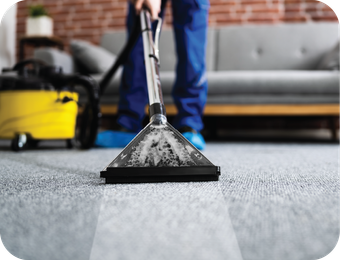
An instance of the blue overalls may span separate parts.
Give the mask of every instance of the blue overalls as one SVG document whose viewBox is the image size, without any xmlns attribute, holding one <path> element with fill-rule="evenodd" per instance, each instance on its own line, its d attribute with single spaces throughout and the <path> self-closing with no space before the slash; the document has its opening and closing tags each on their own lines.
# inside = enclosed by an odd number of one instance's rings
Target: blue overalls
<svg viewBox="0 0 340 260">
<path fill-rule="evenodd" d="M 176 68 L 176 80 L 172 92 L 172 96 L 178 111 L 178 113 L 171 125 L 178 129 L 187 126 L 199 132 L 203 129 L 202 116 L 207 97 L 207 87 L 205 60 L 206 48 L 206 38 L 208 23 L 208 18 L 209 0 L 172 0 L 173 26 L 175 35 L 176 49 L 178 60 Z M 118 124 L 133 132 L 139 132 L 142 128 L 142 122 L 145 115 L 145 107 L 148 103 L 146 76 L 143 52 L 143 45 L 142 38 L 140 37 L 131 53 L 124 67 L 120 89 L 120 97 L 118 109 Z M 128 32 L 131 32 L 134 24 L 135 12 L 133 5 L 130 3 L 127 21 Z M 163 17 L 166 0 L 162 0 L 162 10 L 159 17 Z"/>
</svg>

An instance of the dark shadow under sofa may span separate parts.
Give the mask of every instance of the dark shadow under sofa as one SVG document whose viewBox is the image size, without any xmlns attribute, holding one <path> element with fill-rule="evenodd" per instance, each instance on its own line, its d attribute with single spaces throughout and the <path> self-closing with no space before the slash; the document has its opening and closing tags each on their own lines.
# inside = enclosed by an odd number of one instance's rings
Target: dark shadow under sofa
<svg viewBox="0 0 340 260">
<path fill-rule="evenodd" d="M 336 121 L 339 115 L 339 50 L 338 23 L 305 23 L 303 24 L 244 25 L 209 28 L 207 50 L 206 54 L 207 78 L 209 86 L 207 103 L 204 116 L 324 116 Z M 163 29 L 160 42 L 161 79 L 164 98 L 168 115 L 174 115 L 176 110 L 171 97 L 171 90 L 175 80 L 176 55 L 174 45 L 174 36 L 171 29 Z M 74 72 L 79 64 L 88 65 L 100 65 L 103 60 L 92 55 L 88 51 L 82 56 L 71 56 L 64 52 L 54 49 L 42 48 L 35 51 L 34 56 L 45 61 L 50 64 L 62 66 L 65 72 L 70 73 Z M 102 114 L 116 114 L 121 71 L 112 79 L 101 101 Z M 126 31 L 107 31 L 101 38 L 101 47 L 116 55 L 120 52 L 126 40 Z M 88 71 L 98 82 L 102 78 L 105 72 Z M 332 121 L 332 138 L 338 138 L 336 124 Z M 80 60 L 89 53 L 91 60 Z"/>
</svg>

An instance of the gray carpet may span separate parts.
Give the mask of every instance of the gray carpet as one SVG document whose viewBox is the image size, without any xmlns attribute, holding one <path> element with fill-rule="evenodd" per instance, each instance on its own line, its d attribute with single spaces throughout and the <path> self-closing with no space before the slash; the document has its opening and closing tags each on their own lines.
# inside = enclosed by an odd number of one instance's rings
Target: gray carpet
<svg viewBox="0 0 340 260">
<path fill-rule="evenodd" d="M 334 248 L 339 236 L 339 204 L 338 145 L 326 144 L 209 143 L 204 153 L 211 161 L 222 168 L 220 182 L 105 185 L 103 180 L 99 178 L 99 172 L 119 153 L 117 149 L 94 149 L 87 151 L 45 148 L 15 154 L 8 150 L 7 143 L 0 142 L 0 232 L 3 243 L 12 254 L 26 260 L 62 260 L 171 259 L 195 259 L 294 260 L 317 259 L 326 255 Z"/>
</svg>

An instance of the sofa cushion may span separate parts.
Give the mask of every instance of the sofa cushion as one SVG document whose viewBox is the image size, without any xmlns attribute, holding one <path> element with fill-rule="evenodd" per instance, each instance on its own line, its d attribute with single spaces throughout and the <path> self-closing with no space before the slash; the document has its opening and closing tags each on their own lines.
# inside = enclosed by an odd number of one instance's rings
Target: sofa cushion
<svg viewBox="0 0 340 260">
<path fill-rule="evenodd" d="M 262 104 L 302 104 L 339 103 L 339 73 L 334 71 L 226 71 L 224 72 L 207 72 L 207 77 L 209 86 L 208 91 L 208 104 Z M 172 103 L 171 93 L 175 78 L 175 72 L 161 72 L 160 75 L 164 100 L 165 104 Z M 101 101 L 106 104 L 113 104 L 118 102 L 119 96 L 120 75 L 116 75 L 112 80 Z M 97 74 L 94 78 L 98 81 L 103 77 Z"/>
<path fill-rule="evenodd" d="M 339 50 L 340 42 L 338 42 L 334 48 L 325 55 L 319 64 L 318 67 L 319 70 L 339 70 Z"/>
<path fill-rule="evenodd" d="M 177 63 L 177 59 L 175 45 L 174 34 L 172 29 L 163 29 L 161 33 L 160 42 L 160 71 L 174 71 Z M 114 54 L 118 55 L 124 46 L 126 39 L 127 41 L 126 31 L 108 31 L 104 33 L 101 39 L 101 46 L 109 51 Z M 215 69 L 215 65 L 216 47 L 215 49 L 216 41 L 216 30 L 210 27 L 207 34 L 206 65 L 207 71 L 212 71 Z"/>
<path fill-rule="evenodd" d="M 172 29 L 166 29 L 161 32 L 160 43 L 160 71 L 175 71 L 177 62 L 177 59 L 175 45 L 175 37 L 174 33 Z M 216 42 L 215 40 L 216 36 L 216 32 L 214 28 L 209 28 L 207 34 L 206 60 L 206 71 L 213 71 L 215 64 L 215 53 L 216 49 L 215 46 Z"/>
<path fill-rule="evenodd" d="M 127 39 L 127 35 L 125 30 L 121 31 L 105 31 L 101 38 L 100 45 L 102 47 L 114 54 L 118 56 L 119 54 L 122 50 Z"/>
<path fill-rule="evenodd" d="M 316 69 L 318 64 L 324 55 L 333 48 L 338 40 L 338 23 L 306 23 L 302 24 L 288 24 L 266 25 L 251 25 L 229 26 L 221 28 L 218 33 L 217 54 L 217 71 L 232 70 L 309 70 Z"/>
<path fill-rule="evenodd" d="M 250 94 L 230 94 L 228 95 L 209 95 L 207 100 L 207 104 L 238 105 L 261 105 L 265 104 L 270 105 L 280 105 L 289 104 L 293 105 L 312 104 L 312 105 L 319 104 L 339 104 L 339 95 L 322 95 L 312 94 L 308 95 L 304 94 L 289 94 L 285 95 L 263 94 L 254 95 Z"/>
<path fill-rule="evenodd" d="M 41 48 L 36 48 L 34 51 L 33 58 L 41 60 L 49 65 L 62 67 L 63 71 L 63 73 L 67 74 L 74 73 L 75 71 L 75 65 L 73 61 L 73 58 L 67 53 L 63 51 L 53 48 L 48 47 L 45 47 Z"/>
<path fill-rule="evenodd" d="M 103 73 L 107 71 L 113 64 L 116 58 L 116 56 L 102 47 L 93 45 L 89 42 L 81 40 L 71 40 L 70 46 L 73 56 L 77 62 L 88 70 L 88 73 Z"/>
<path fill-rule="evenodd" d="M 280 95 L 299 94 L 317 94 L 321 95 L 326 94 L 339 94 L 339 71 L 225 71 L 223 72 L 208 72 L 207 77 L 209 86 L 208 93 L 210 95 L 231 94 L 251 94 L 255 95 L 260 94 L 276 94 Z"/>
</svg>

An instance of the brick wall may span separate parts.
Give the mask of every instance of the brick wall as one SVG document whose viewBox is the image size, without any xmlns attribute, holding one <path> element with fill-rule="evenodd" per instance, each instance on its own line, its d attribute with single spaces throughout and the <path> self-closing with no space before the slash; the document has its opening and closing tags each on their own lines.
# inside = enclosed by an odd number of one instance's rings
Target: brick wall
<svg viewBox="0 0 340 260">
<path fill-rule="evenodd" d="M 18 3 L 17 22 L 17 34 L 18 38 L 25 34 L 25 19 L 27 16 L 27 6 L 33 4 L 42 3 L 47 9 L 54 21 L 54 34 L 62 38 L 66 44 L 66 50 L 70 39 L 82 39 L 98 44 L 101 36 L 105 30 L 112 29 L 121 29 L 125 28 L 125 20 L 127 9 L 127 0 L 25 0 Z M 332 10 L 326 5 L 316 0 L 210 0 L 211 4 L 209 19 L 209 26 L 216 26 L 232 24 L 267 23 L 300 22 L 338 21 L 336 16 Z M 165 27 L 171 27 L 171 8 L 169 0 L 165 17 Z"/>
<path fill-rule="evenodd" d="M 338 21 L 334 12 L 327 5 L 315 0 L 232 0 L 234 1 L 226 0 L 211 0 L 211 7 L 210 11 L 209 24 L 216 26 L 220 25 L 237 24 L 264 23 L 300 22 L 323 21 Z"/>
</svg>

